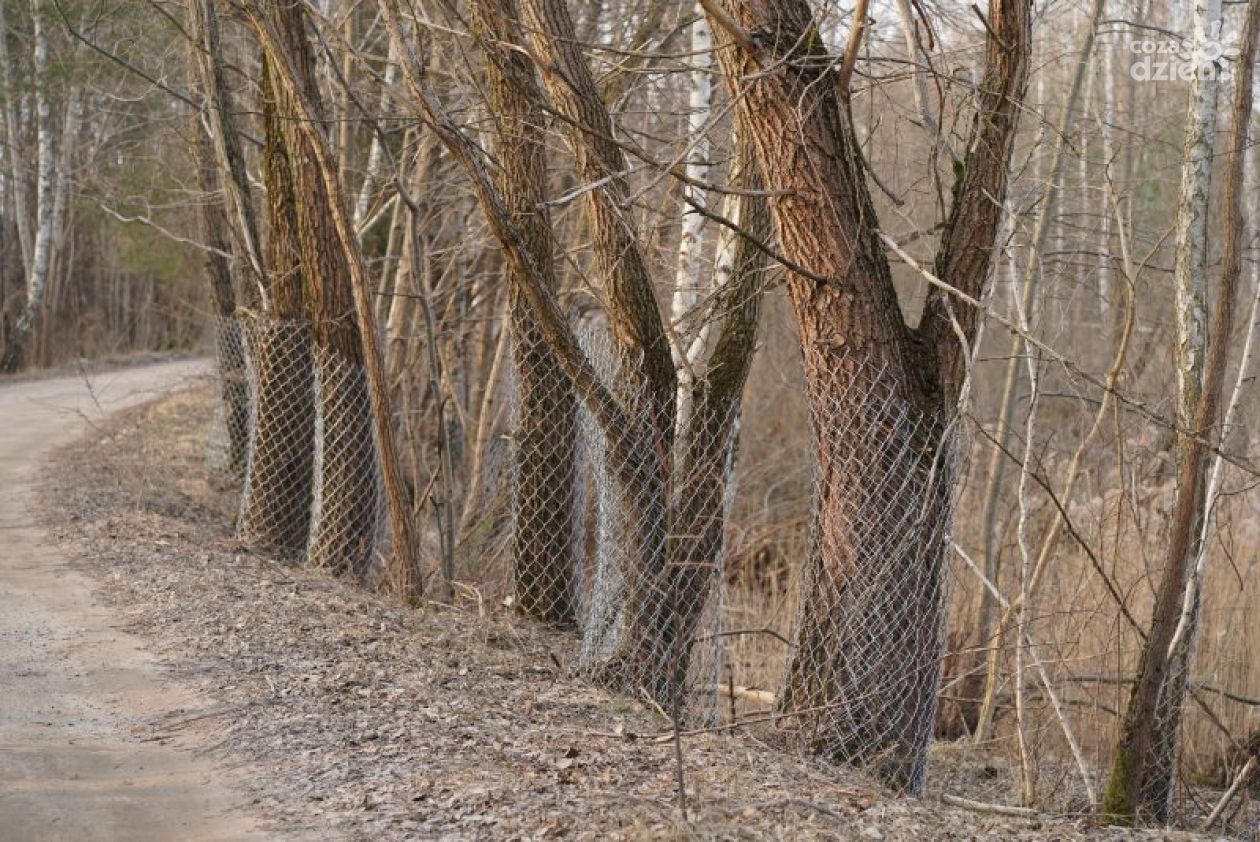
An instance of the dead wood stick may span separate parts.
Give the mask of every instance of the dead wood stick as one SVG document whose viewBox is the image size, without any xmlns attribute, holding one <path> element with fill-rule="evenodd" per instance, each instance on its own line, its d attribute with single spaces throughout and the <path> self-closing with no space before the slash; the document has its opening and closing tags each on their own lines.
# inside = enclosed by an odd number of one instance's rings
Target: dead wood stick
<svg viewBox="0 0 1260 842">
<path fill-rule="evenodd" d="M 769 691 L 754 689 L 739 685 L 716 685 L 708 689 L 722 697 L 747 700 L 762 704 L 773 706 L 777 700 L 776 694 Z"/>
<path fill-rule="evenodd" d="M 940 797 L 942 802 L 948 805 L 958 807 L 976 812 L 1023 818 L 1038 818 L 1041 814 L 1037 810 L 1030 808 L 1013 806 L 977 801 L 949 794 L 942 794 Z"/>
<path fill-rule="evenodd" d="M 1253 774 L 1256 764 L 1256 755 L 1253 754 L 1239 772 L 1229 788 L 1223 795 L 1201 826 L 1202 831 L 1209 831 L 1219 819 L 1228 805 Z"/>
</svg>

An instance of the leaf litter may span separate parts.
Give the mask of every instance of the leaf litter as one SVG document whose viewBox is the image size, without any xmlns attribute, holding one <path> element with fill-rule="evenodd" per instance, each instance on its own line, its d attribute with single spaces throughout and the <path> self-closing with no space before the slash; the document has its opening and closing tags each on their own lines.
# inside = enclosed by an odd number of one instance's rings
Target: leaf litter
<svg viewBox="0 0 1260 842">
<path fill-rule="evenodd" d="M 898 799 L 855 771 L 830 767 L 777 750 L 745 732 L 689 735 L 683 739 L 687 816 L 680 811 L 669 721 L 648 706 L 592 687 L 565 674 L 576 643 L 487 604 L 412 610 L 332 576 L 251 553 L 230 534 L 237 496 L 231 484 L 206 477 L 205 440 L 212 409 L 210 391 L 201 387 L 122 414 L 82 442 L 57 454 L 41 490 L 42 512 L 51 533 L 75 549 L 103 601 L 114 607 L 176 677 L 216 701 L 208 707 L 138 724 L 135 738 L 166 740 L 194 723 L 215 735 L 209 751 L 224 764 L 243 768 L 253 804 L 268 826 L 313 838 L 368 840 L 445 839 L 1005 839 L 1191 838 L 1187 835 L 1098 829 L 1079 816 L 1016 818 L 950 807 L 934 798 Z"/>
</svg>

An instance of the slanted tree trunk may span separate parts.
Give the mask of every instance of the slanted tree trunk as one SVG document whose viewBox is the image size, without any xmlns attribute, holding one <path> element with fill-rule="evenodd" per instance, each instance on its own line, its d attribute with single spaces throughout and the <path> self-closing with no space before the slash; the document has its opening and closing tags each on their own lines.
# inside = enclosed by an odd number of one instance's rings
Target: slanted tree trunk
<svg viewBox="0 0 1260 842">
<path fill-rule="evenodd" d="M 309 534 L 315 434 L 314 378 L 310 333 L 303 298 L 303 273 L 297 243 L 296 194 L 284 135 L 284 118 L 271 63 L 264 55 L 260 88 L 263 110 L 264 139 L 263 174 L 267 188 L 269 231 L 264 312 L 246 324 L 252 370 L 253 420 L 240 530 L 245 537 L 262 545 L 291 553 L 304 552 Z"/>
<path fill-rule="evenodd" d="M 216 317 L 215 329 L 219 406 L 228 440 L 224 468 L 234 477 L 244 476 L 248 454 L 249 420 L 249 396 L 243 335 L 236 317 L 236 284 L 232 241 L 224 191 L 208 123 L 200 111 L 193 114 L 193 131 L 198 179 L 202 194 L 202 226 L 207 248 L 206 270 L 210 283 L 211 299 Z M 208 99 L 205 94 L 207 80 L 201 75 L 199 53 L 205 42 L 200 39 L 192 45 L 189 63 L 190 89 L 202 91 L 202 106 Z M 190 4 L 187 19 L 191 34 L 201 31 L 201 19 L 195 4 Z"/>
<path fill-rule="evenodd" d="M 244 476 L 248 452 L 249 422 L 249 392 L 243 334 L 235 313 L 236 303 L 233 260 L 230 256 L 232 247 L 227 218 L 221 200 L 221 185 L 199 120 L 196 126 L 199 183 L 204 195 L 202 210 L 204 236 L 211 251 L 207 253 L 206 268 L 211 287 L 211 297 L 216 317 L 215 328 L 215 345 L 217 364 L 218 392 L 225 431 L 228 437 L 226 458 L 223 467 L 233 476 Z"/>
<path fill-rule="evenodd" d="M 625 560 L 624 607 L 620 607 L 621 629 L 612 652 L 591 670 L 594 678 L 610 686 L 632 690 L 642 687 L 655 696 L 661 695 L 668 672 L 663 669 L 661 647 L 669 623 L 665 577 L 668 524 L 668 492 L 675 423 L 677 376 L 647 264 L 634 233 L 633 221 L 625 211 L 625 156 L 615 140 L 613 124 L 580 45 L 565 0 L 524 0 L 522 5 L 533 46 L 541 61 L 542 79 L 554 107 L 565 120 L 580 179 L 599 186 L 585 192 L 584 201 L 590 226 L 597 276 L 604 282 L 617 359 L 615 397 L 625 412 L 626 427 L 606 430 L 610 453 L 627 453 L 632 460 L 614 471 L 604 511 L 611 548 Z"/>
<path fill-rule="evenodd" d="M 900 312 L 851 122 L 807 0 L 705 0 L 704 7 L 727 47 L 718 52 L 741 128 L 755 146 L 781 251 L 794 265 L 786 282 L 800 337 L 817 460 L 814 539 L 806 567 L 795 643 L 778 708 L 818 752 L 833 760 L 869 765 L 891 785 L 919 791 L 935 709 L 942 643 L 942 593 L 953 479 L 953 414 L 965 380 L 978 317 L 976 311 L 933 288 L 918 330 L 908 328 Z M 977 113 L 936 261 L 937 275 L 973 299 L 981 298 L 1006 189 L 1007 169 L 1026 78 L 1031 35 L 1029 0 L 991 0 L 986 69 L 977 92 Z"/>
<path fill-rule="evenodd" d="M 523 267 L 509 263 L 507 271 L 512 352 L 517 387 L 517 422 L 514 440 L 515 464 L 513 562 L 515 603 L 521 612 L 554 625 L 569 626 L 577 622 L 573 576 L 577 568 L 575 552 L 577 416 L 572 386 L 539 328 L 524 293 Z M 496 121 L 496 145 L 500 164 L 495 179 L 508 210 L 551 294 L 556 292 L 550 216 L 546 209 L 546 174 L 545 119 L 532 65 L 522 49 L 515 3 L 510 0 L 475 0 L 474 12 L 480 43 L 487 52 L 491 108 Z"/>
<path fill-rule="evenodd" d="M 320 318 L 315 326 L 317 343 L 339 366 L 335 397 L 325 387 L 321 411 L 353 410 L 356 417 L 322 416 L 325 445 L 336 444 L 346 459 L 325 457 L 321 467 L 332 470 L 322 478 L 334 481 L 355 479 L 355 486 L 331 488 L 339 511 L 355 516 L 334 534 L 323 535 L 324 527 L 313 525 L 312 542 L 328 539 L 341 547 L 332 561 L 362 573 L 378 521 L 377 488 L 382 488 L 389 521 L 391 553 L 380 571 L 382 583 L 404 600 L 415 600 L 423 593 L 423 581 L 410 526 L 411 504 L 401 473 L 383 355 L 379 344 L 368 276 L 330 145 L 311 66 L 300 3 L 268 9 L 256 1 L 245 8 L 268 57 L 279 65 L 276 82 L 292 115 L 287 127 L 301 140 L 302 170 L 309 180 L 301 198 L 307 203 L 297 227 L 308 292 L 319 296 L 310 309 Z M 352 354 L 360 357 L 363 367 L 345 366 Z M 350 334 L 360 340 L 352 349 L 346 340 Z M 354 436 L 348 441 L 335 438 L 344 433 Z M 319 282 L 318 289 L 308 278 L 314 276 Z"/>
<path fill-rule="evenodd" d="M 265 310 L 271 308 L 263 250 L 242 149 L 232 94 L 226 80 L 219 25 L 214 0 L 190 0 L 188 16 L 189 31 L 194 40 L 192 55 L 200 90 L 206 106 L 204 118 L 212 151 L 218 165 L 220 186 L 223 190 L 223 207 L 232 223 L 228 228 L 235 241 L 237 255 L 243 262 L 248 281 L 240 286 L 241 304 L 247 307 L 260 307 Z"/>
<path fill-rule="evenodd" d="M 1190 87 L 1174 272 L 1178 384 L 1177 488 L 1164 567 L 1148 634 L 1139 661 L 1137 679 L 1128 704 L 1103 803 L 1105 819 L 1118 825 L 1146 821 L 1163 824 L 1170 820 L 1182 707 L 1189 679 L 1192 650 L 1199 621 L 1201 593 L 1191 567 L 1200 554 L 1207 514 L 1205 493 L 1209 444 L 1219 439 L 1220 405 L 1241 268 L 1243 159 L 1252 107 L 1253 65 L 1260 19 L 1260 4 L 1253 0 L 1248 10 L 1235 93 L 1232 140 L 1226 171 L 1223 222 L 1225 232 L 1224 261 L 1218 297 L 1209 329 L 1207 298 L 1207 226 L 1213 155 L 1219 71 L 1197 73 Z M 1195 66 L 1201 68 L 1213 61 L 1206 51 L 1218 34 L 1222 13 L 1221 0 L 1197 0 L 1195 7 Z"/>
<path fill-rule="evenodd" d="M 295 232 L 314 347 L 316 419 L 314 492 L 306 562 L 312 566 L 364 574 L 367 570 L 376 534 L 379 509 L 378 476 L 371 418 L 371 404 L 346 257 L 332 222 L 331 202 L 312 143 L 299 121 L 307 118 L 284 85 L 275 84 L 283 120 L 281 136 L 285 146 L 295 201 Z M 326 132 L 314 58 L 306 31 L 302 4 L 296 0 L 279 0 L 270 4 L 268 18 L 284 56 L 272 58 L 285 63 L 308 108 L 313 110 L 321 132 Z"/>
</svg>

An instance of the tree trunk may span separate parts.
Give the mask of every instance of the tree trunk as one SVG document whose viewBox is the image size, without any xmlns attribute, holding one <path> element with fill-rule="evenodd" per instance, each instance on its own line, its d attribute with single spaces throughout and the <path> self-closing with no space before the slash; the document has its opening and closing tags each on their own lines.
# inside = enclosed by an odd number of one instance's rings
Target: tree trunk
<svg viewBox="0 0 1260 842">
<path fill-rule="evenodd" d="M 902 318 L 849 116 L 807 0 L 706 0 L 704 7 L 729 48 L 718 51 L 743 133 L 752 140 L 771 201 L 774 226 L 784 257 L 795 264 L 786 282 L 800 337 L 817 461 L 813 541 L 806 568 L 793 651 L 778 709 L 788 724 L 828 759 L 869 766 L 896 788 L 920 791 L 934 714 L 941 653 L 942 594 L 953 481 L 953 413 L 965 382 L 978 314 L 938 294 L 930 294 L 919 329 L 911 332 Z M 977 113 L 935 265 L 945 281 L 973 298 L 981 298 L 1005 194 L 1007 169 L 1027 70 L 1030 13 L 1028 0 L 995 0 L 990 4 L 987 66 L 977 94 Z"/>
<path fill-rule="evenodd" d="M 627 423 L 619 429 L 605 428 L 609 459 L 629 459 L 614 466 L 605 508 L 606 548 L 619 556 L 623 587 L 596 584 L 596 591 L 618 601 L 611 613 L 621 617 L 625 627 L 612 651 L 596 646 L 603 656 L 589 671 L 593 678 L 612 687 L 632 691 L 643 688 L 654 694 L 669 682 L 659 668 L 663 632 L 658 622 L 664 613 L 669 481 L 675 422 L 677 375 L 646 262 L 626 208 L 625 157 L 615 140 L 612 121 L 579 44 L 565 0 L 524 0 L 523 7 L 533 45 L 541 60 L 543 82 L 555 108 L 566 120 L 579 178 L 600 185 L 585 192 L 584 199 L 592 233 L 596 273 L 606 286 L 607 305 L 616 351 L 615 397 Z"/>
<path fill-rule="evenodd" d="M 20 315 L 6 337 L 6 343 L 0 358 L 0 372 L 13 372 L 22 367 L 25 353 L 36 322 L 42 311 L 51 266 L 56 217 L 54 210 L 57 179 L 55 153 L 55 133 L 49 96 L 48 43 L 41 0 L 31 0 L 33 27 L 33 62 L 37 143 L 36 228 L 27 277 L 26 303 Z M 0 37 L 7 37 L 7 33 L 0 33 Z"/>
<path fill-rule="evenodd" d="M 741 129 L 753 140 L 768 189 L 785 196 L 772 201 L 776 232 L 784 254 L 822 277 L 849 280 L 842 287 L 790 273 L 787 283 L 802 346 L 817 465 L 814 536 L 803 580 L 795 642 L 778 708 L 815 750 L 832 761 L 869 765 L 892 785 L 913 790 L 921 784 L 939 671 L 942 504 L 925 505 L 939 485 L 921 486 L 940 446 L 918 427 L 931 403 L 917 373 L 928 367 L 912 364 L 887 262 L 872 230 L 862 228 L 859 219 L 874 216 L 832 74 L 820 70 L 818 33 L 805 3 L 730 4 L 740 26 L 774 40 L 770 56 L 758 56 L 763 67 L 781 61 L 794 69 L 741 86 L 740 81 L 749 71 L 732 57 L 725 58 L 726 77 L 740 96 Z"/>
<path fill-rule="evenodd" d="M 8 43 L 9 27 L 6 20 L 4 7 L 0 6 L 0 61 L 0 83 L 3 87 L 3 117 L 5 128 L 6 150 L 9 177 L 8 190 L 12 195 L 14 216 L 18 237 L 19 249 L 24 277 L 29 277 L 32 261 L 33 246 L 30 225 L 29 202 L 27 192 L 27 176 L 22 158 L 18 117 L 19 110 L 18 103 L 20 98 L 13 82 Z"/>
<path fill-rule="evenodd" d="M 518 402 L 515 438 L 515 464 L 513 559 L 516 604 L 522 612 L 555 625 L 568 626 L 576 622 L 574 573 L 577 566 L 575 557 L 576 479 L 575 473 L 576 407 L 569 378 L 557 366 L 550 349 L 535 326 L 531 312 L 519 292 L 512 289 L 509 313 L 512 323 L 512 355 L 517 374 Z"/>
<path fill-rule="evenodd" d="M 220 316 L 215 322 L 215 347 L 218 380 L 217 387 L 219 405 L 215 411 L 221 414 L 223 427 L 227 438 L 222 467 L 231 476 L 239 479 L 244 476 L 248 459 L 250 416 L 249 385 L 247 373 L 245 342 L 241 325 L 234 316 Z"/>
<path fill-rule="evenodd" d="M 727 509 L 733 477 L 740 416 L 740 399 L 753 360 L 768 258 L 759 245 L 771 240 L 770 216 L 765 197 L 755 194 L 763 187 L 749 143 L 736 131 L 735 160 L 729 183 L 745 193 L 730 197 L 731 221 L 747 233 L 731 244 L 729 257 L 723 250 L 725 243 L 720 240 L 715 269 L 716 280 L 714 312 L 723 314 L 717 324 L 704 326 L 702 339 L 691 347 L 697 380 L 687 383 L 687 393 L 681 400 L 671 514 L 667 589 L 670 617 L 664 627 L 666 663 L 661 671 L 672 676 L 671 694 L 684 691 L 696 652 L 697 632 L 722 569 Z M 717 676 L 705 676 L 699 682 L 713 685 Z M 712 350 L 703 339 L 712 334 Z"/>
<path fill-rule="evenodd" d="M 1219 292 L 1209 330 L 1207 300 L 1207 227 L 1215 131 L 1218 72 L 1198 72 L 1191 84 L 1177 231 L 1178 241 L 1174 272 L 1179 393 L 1178 407 L 1177 488 L 1166 557 L 1148 634 L 1139 661 L 1136 682 L 1128 704 L 1103 803 L 1105 819 L 1118 825 L 1146 821 L 1164 824 L 1171 818 L 1181 717 L 1201 608 L 1200 571 L 1191 568 L 1201 553 L 1207 512 L 1205 491 L 1209 448 L 1205 441 L 1219 441 L 1220 406 L 1241 270 L 1243 160 L 1252 108 L 1253 63 L 1260 24 L 1260 2 L 1253 0 L 1248 9 L 1235 94 L 1232 140 L 1225 174 L 1223 267 Z M 1197 0 L 1195 7 L 1195 66 L 1201 68 L 1214 62 L 1207 49 L 1218 35 L 1223 12 L 1220 0 Z"/>
<path fill-rule="evenodd" d="M 577 568 L 575 553 L 577 415 L 572 386 L 539 328 L 523 291 L 525 267 L 508 261 L 509 314 L 518 401 L 514 445 L 515 464 L 513 558 L 515 605 L 525 614 L 560 627 L 577 622 L 573 576 Z M 556 291 L 550 215 L 546 210 L 546 174 L 545 119 L 532 66 L 522 49 L 515 5 L 511 0 L 477 0 L 474 7 L 479 38 L 489 57 L 490 103 L 497 122 L 496 144 L 500 162 L 496 182 L 513 220 L 552 294 Z"/>
<path fill-rule="evenodd" d="M 303 321 L 273 321 L 265 318 L 247 322 L 246 329 L 250 381 L 253 388 L 252 421 L 240 527 L 241 536 L 262 547 L 293 555 L 304 553 L 310 526 L 314 428 L 313 367 L 309 329 Z"/>
<path fill-rule="evenodd" d="M 587 195 L 598 270 L 608 286 L 609 311 L 618 347 L 613 386 L 606 385 L 579 344 L 505 199 L 488 174 L 477 149 L 454 125 L 426 79 L 422 60 L 410 49 L 397 49 L 408 86 L 429 126 L 469 176 L 479 203 L 510 264 L 520 269 L 520 290 L 539 329 L 599 430 L 598 461 L 607 468 L 599 474 L 604 487 L 599 500 L 599 547 L 615 574 L 595 583 L 597 596 L 584 631 L 584 669 L 597 681 L 634 692 L 641 689 L 668 705 L 672 675 L 661 654 L 671 651 L 670 629 L 677 628 L 670 607 L 667 563 L 675 373 L 645 264 L 622 206 L 624 159 L 611 137 L 611 123 L 579 50 L 564 3 L 552 0 L 531 1 L 536 48 L 546 55 L 546 81 L 557 108 L 570 123 L 579 174 L 597 185 Z M 396 45 L 404 40 L 396 2 L 382 0 L 388 30 Z M 731 337 L 746 339 L 751 354 L 750 328 L 730 330 Z M 721 360 L 747 362 L 741 354 L 724 354 Z M 740 323 L 748 322 L 746 308 L 729 308 L 741 311 Z"/>
<path fill-rule="evenodd" d="M 343 447 L 356 479 L 369 474 L 374 489 L 379 478 L 389 516 L 391 552 L 380 571 L 382 582 L 398 596 L 411 602 L 423 593 L 423 581 L 410 526 L 411 502 L 402 478 L 382 354 L 377 336 L 368 277 L 329 144 L 299 2 L 276 8 L 273 18 L 255 1 L 246 10 L 268 56 L 282 67 L 277 79 L 293 118 L 286 126 L 299 141 L 306 189 L 300 191 L 305 204 L 297 226 L 311 309 L 317 318 L 314 328 L 321 353 L 334 359 L 343 378 L 324 408 L 334 413 L 346 397 L 354 397 L 351 416 L 327 415 L 323 420 L 334 433 L 344 425 L 357 433 L 351 442 L 326 438 L 324 444 Z M 376 496 L 355 495 L 356 489 L 325 488 L 354 512 L 354 520 L 329 537 L 350 553 L 331 559 L 338 564 L 358 570 L 373 539 L 379 513 Z M 316 526 L 311 539 L 323 539 L 326 526 Z M 324 475 L 327 480 L 351 479 L 339 473 Z M 337 470 L 339 464 L 325 459 L 323 465 Z M 358 437 L 361 428 L 372 436 Z M 356 399 L 361 392 L 368 400 Z"/>
<path fill-rule="evenodd" d="M 799 626 L 779 710 L 799 714 L 798 726 L 815 750 L 832 760 L 869 765 L 882 779 L 900 789 L 917 792 L 922 786 L 926 753 L 933 726 L 942 645 L 944 569 L 947 557 L 954 470 L 953 437 L 948 414 L 927 414 L 898 394 L 899 385 L 866 367 L 807 349 L 805 362 L 817 452 L 814 542 L 804 574 Z"/>
<path fill-rule="evenodd" d="M 236 240 L 236 254 L 244 260 L 249 282 L 241 285 L 241 303 L 246 306 L 261 306 L 265 311 L 270 308 L 263 251 L 237 124 L 233 98 L 227 83 L 215 0 L 190 0 L 188 16 L 190 33 L 195 40 L 192 55 L 197 65 L 197 76 L 206 107 L 204 117 L 212 150 L 217 161 L 225 211 L 235 224 L 228 227 Z"/>
<path fill-rule="evenodd" d="M 267 186 L 269 223 L 268 286 L 262 300 L 268 309 L 247 325 L 253 394 L 253 420 L 240 530 L 243 536 L 262 545 L 292 553 L 304 552 L 309 534 L 313 477 L 315 406 L 311 340 L 303 300 L 303 273 L 296 241 L 296 199 L 290 163 L 283 135 L 283 119 L 270 60 L 263 58 L 261 90 L 265 143 L 262 172 Z"/>
<path fill-rule="evenodd" d="M 698 186 L 707 180 L 709 172 L 710 145 L 707 126 L 712 101 L 712 37 L 707 20 L 701 13 L 691 25 L 689 51 L 695 66 L 688 74 L 687 131 L 684 139 L 689 148 L 684 171 L 688 181 L 682 184 L 683 204 L 670 317 L 674 325 L 676 365 L 679 371 L 678 416 L 684 420 L 690 411 L 687 406 L 695 367 L 701 363 L 704 353 L 707 322 L 699 323 L 697 309 L 709 285 L 703 282 L 703 237 L 706 218 L 692 203 L 702 206 L 707 202 L 704 189 Z"/>
<path fill-rule="evenodd" d="M 200 112 L 193 114 L 194 147 L 199 184 L 202 192 L 202 229 L 208 249 L 206 265 L 215 317 L 215 342 L 218 380 L 217 385 L 218 408 L 227 439 L 223 467 L 231 476 L 240 477 L 244 475 L 248 453 L 249 421 L 249 399 L 244 342 L 240 324 L 236 319 L 235 267 L 232 255 L 233 249 L 223 187 L 209 129 Z M 197 53 L 204 44 L 196 43 L 189 58 L 189 79 L 193 90 L 201 89 L 203 106 L 207 98 Z M 200 22 L 195 5 L 190 4 L 188 18 L 189 32 L 199 32 Z"/>
<path fill-rule="evenodd" d="M 315 350 L 316 423 L 314 492 L 307 560 L 310 566 L 366 574 L 379 520 L 378 472 L 371 420 L 371 400 L 363 364 L 362 347 L 346 258 L 332 221 L 331 201 L 312 142 L 299 122 L 307 117 L 284 86 L 275 84 L 284 119 L 282 130 L 295 197 L 296 235 Z M 317 120 L 323 120 L 321 98 L 301 3 L 296 0 L 279 0 L 269 5 L 269 20 L 285 56 L 275 58 L 296 76 L 293 81 Z M 322 123 L 316 130 L 328 131 Z"/>
</svg>

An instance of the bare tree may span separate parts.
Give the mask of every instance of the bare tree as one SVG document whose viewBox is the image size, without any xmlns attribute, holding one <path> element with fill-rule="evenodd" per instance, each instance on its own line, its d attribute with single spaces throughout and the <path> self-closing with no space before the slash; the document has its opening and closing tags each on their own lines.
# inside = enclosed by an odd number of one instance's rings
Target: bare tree
<svg viewBox="0 0 1260 842">
<path fill-rule="evenodd" d="M 277 96 L 282 122 L 282 134 L 292 184 L 296 237 L 315 354 L 316 407 L 320 421 L 315 442 L 317 472 L 315 478 L 317 510 L 307 548 L 307 562 L 313 566 L 364 573 L 369 560 L 378 505 L 376 473 L 370 446 L 351 444 L 371 442 L 370 400 L 363 365 L 360 327 L 356 319 L 346 258 L 332 223 L 331 197 L 326 189 L 307 130 L 327 133 L 328 125 L 303 126 L 308 117 L 284 84 L 277 84 Z M 269 58 L 279 74 L 294 73 L 293 83 L 318 122 L 324 119 L 311 47 L 300 2 L 285 0 L 271 4 L 265 23 L 274 30 L 282 55 L 268 46 Z"/>
<path fill-rule="evenodd" d="M 703 6 L 728 47 L 719 54 L 742 128 L 756 148 L 780 247 L 799 268 L 787 280 L 803 353 L 807 393 L 813 420 L 817 464 L 816 538 L 807 569 L 794 650 L 779 710 L 798 717 L 818 751 L 835 760 L 871 764 L 892 785 L 919 791 L 935 707 L 941 649 L 941 578 L 945 564 L 953 471 L 949 420 L 961 393 L 978 313 L 934 287 L 918 329 L 908 327 L 901 316 L 853 128 L 809 5 L 803 0 L 706 0 Z M 938 277 L 975 300 L 983 290 L 999 220 L 1030 50 L 1030 4 L 1025 0 L 994 0 L 989 7 L 987 65 L 975 95 L 977 112 L 935 265 Z M 896 459 L 884 458 L 889 437 L 906 439 Z"/>
<path fill-rule="evenodd" d="M 597 272 L 606 285 L 618 361 L 617 381 L 608 390 L 582 351 L 526 239 L 476 149 L 451 120 L 425 78 L 422 59 L 404 39 L 401 17 L 391 1 L 381 3 L 414 99 L 424 117 L 471 178 L 483 210 L 515 271 L 535 322 L 608 442 L 609 481 L 620 485 L 609 527 L 629 563 L 625 593 L 613 611 L 624 616 L 624 627 L 614 646 L 590 671 L 595 680 L 625 690 L 643 690 L 668 709 L 677 709 L 682 688 L 679 681 L 694 641 L 689 634 L 705 600 L 676 598 L 681 592 L 696 593 L 713 581 L 722 532 L 722 514 L 706 504 L 725 498 L 737 405 L 753 354 L 762 256 L 745 250 L 721 295 L 728 296 L 713 353 L 692 396 L 705 395 L 706 411 L 692 414 L 697 426 L 721 416 L 728 432 L 716 450 L 698 449 L 686 463 L 690 473 L 676 483 L 672 456 L 676 435 L 676 372 L 641 247 L 623 207 L 625 158 L 612 133 L 613 124 L 577 42 L 567 7 L 558 0 L 526 1 L 523 12 L 535 49 L 543 61 L 542 79 L 552 106 L 566 119 L 578 174 L 592 185 L 584 194 Z M 752 232 L 758 229 L 757 196 L 742 213 Z M 703 440 L 690 428 L 677 433 L 679 441 Z"/>
<path fill-rule="evenodd" d="M 25 307 L 7 337 L 0 361 L 0 372 L 12 372 L 21 367 L 25 348 L 43 308 L 53 265 L 55 245 L 60 241 L 68 197 L 69 167 L 79 114 L 79 91 L 72 89 L 66 101 L 66 111 L 61 133 L 62 141 L 60 158 L 57 151 L 58 128 L 54 119 L 49 60 L 49 41 L 46 9 L 40 0 L 31 0 L 33 43 L 32 49 L 35 96 L 34 105 L 37 139 L 35 230 L 28 265 Z"/>
<path fill-rule="evenodd" d="M 1166 823 L 1171 815 L 1182 707 L 1188 685 L 1192 650 L 1199 623 L 1201 593 L 1192 572 L 1199 553 L 1207 511 L 1206 484 L 1209 448 L 1219 437 L 1220 408 L 1241 268 L 1242 228 L 1241 198 L 1245 153 L 1252 108 L 1252 85 L 1257 35 L 1260 30 L 1260 2 L 1249 3 L 1235 90 L 1231 144 L 1225 172 L 1223 268 L 1216 302 L 1209 326 L 1207 292 L 1208 211 L 1212 171 L 1219 71 L 1207 49 L 1220 30 L 1222 10 L 1219 0 L 1198 0 L 1195 5 L 1194 44 L 1197 72 L 1191 86 L 1187 115 L 1174 276 L 1178 394 L 1177 489 L 1167 550 L 1149 632 L 1145 640 L 1103 804 L 1105 815 L 1110 822 L 1125 824 L 1139 820 Z"/>
<path fill-rule="evenodd" d="M 507 269 L 512 350 L 518 393 L 514 503 L 513 567 L 516 605 L 526 614 L 556 625 L 573 625 L 576 621 L 574 576 L 575 572 L 576 406 L 572 386 L 538 326 L 523 289 L 529 281 L 521 264 L 509 264 Z M 496 125 L 496 185 L 549 294 L 556 294 L 551 222 L 546 203 L 545 119 L 534 69 L 524 52 L 513 0 L 475 0 L 475 26 L 487 59 L 491 105 Z"/>
<path fill-rule="evenodd" d="M 306 284 L 298 244 L 297 194 L 285 132 L 286 117 L 272 60 L 264 56 L 260 84 L 264 130 L 263 173 L 268 202 L 267 281 L 262 298 L 262 309 L 249 326 L 253 367 L 253 425 L 241 519 L 241 533 L 262 544 L 297 553 L 304 552 L 310 532 L 310 496 L 313 488 L 315 415 L 311 338 L 303 289 Z"/>
<path fill-rule="evenodd" d="M 190 42 L 190 89 L 202 91 L 201 109 L 193 113 L 193 131 L 198 181 L 203 194 L 201 210 L 205 243 L 207 247 L 206 268 L 210 283 L 211 299 L 216 314 L 215 341 L 219 387 L 228 438 L 225 468 L 234 475 L 244 475 L 248 455 L 249 397 L 243 334 L 236 319 L 236 289 L 240 286 L 227 206 L 228 199 L 220 174 L 219 161 L 214 149 L 213 126 L 205 119 L 208 102 L 213 101 L 213 94 L 208 92 L 215 83 L 213 78 L 203 75 L 202 50 L 213 55 L 203 34 L 208 31 L 197 2 L 191 2 L 186 19 L 189 33 L 196 39 Z"/>
<path fill-rule="evenodd" d="M 378 481 L 388 515 L 392 556 L 379 572 L 385 584 L 403 599 L 416 600 L 424 590 L 410 526 L 410 502 L 402 479 L 382 353 L 377 337 L 366 269 L 327 133 L 300 2 L 263 6 L 253 2 L 246 9 L 268 59 L 276 65 L 275 89 L 290 112 L 282 137 L 288 148 L 292 179 L 300 205 L 296 214 L 297 240 L 310 308 L 316 356 L 317 428 L 317 483 L 307 561 L 312 564 L 368 574 L 379 512 Z"/>
<path fill-rule="evenodd" d="M 228 215 L 238 257 L 242 260 L 249 281 L 241 284 L 242 305 L 257 308 L 267 300 L 266 273 L 256 210 L 252 198 L 233 95 L 227 81 L 219 19 L 214 0 L 190 0 L 188 18 L 189 34 L 192 39 L 191 57 L 195 65 L 194 76 L 204 104 L 202 118 L 218 167 L 224 207 Z"/>
</svg>

